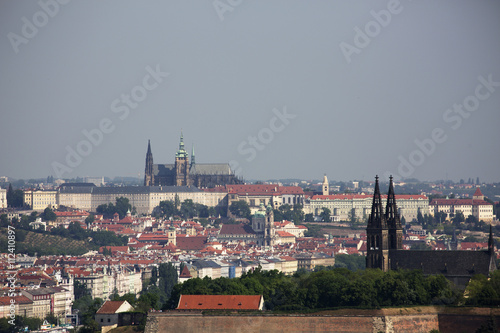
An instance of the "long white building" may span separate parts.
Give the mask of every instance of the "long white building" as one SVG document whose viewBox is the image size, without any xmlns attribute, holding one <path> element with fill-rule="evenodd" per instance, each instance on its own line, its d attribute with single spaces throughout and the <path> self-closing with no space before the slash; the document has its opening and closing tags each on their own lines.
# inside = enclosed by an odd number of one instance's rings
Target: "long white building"
<svg viewBox="0 0 500 333">
<path fill-rule="evenodd" d="M 355 218 L 366 219 L 371 212 L 372 200 L 372 195 L 362 194 L 336 194 L 334 195 L 315 195 L 305 201 L 304 208 L 304 213 L 311 213 L 317 216 L 321 214 L 323 208 L 327 208 L 331 211 L 331 215 L 334 221 L 347 221 L 352 213 Z M 424 215 L 429 213 L 429 200 L 427 196 L 423 195 L 396 195 L 397 204 L 400 216 L 405 218 L 405 220 L 409 222 L 416 219 L 419 211 Z M 382 199 L 384 210 L 387 199 L 383 194 Z"/>
<path fill-rule="evenodd" d="M 132 207 L 135 207 L 138 214 L 151 214 L 154 208 L 158 206 L 161 201 L 169 200 L 175 202 L 176 198 L 182 203 L 185 199 L 190 199 L 197 203 L 212 207 L 220 205 L 227 205 L 227 192 L 212 192 L 204 191 L 192 186 L 136 186 L 114 187 L 98 187 L 93 184 L 85 183 L 69 183 L 63 185 L 57 190 L 46 191 L 42 190 L 26 190 L 24 193 L 24 201 L 32 210 L 42 211 L 48 206 L 55 208 L 63 206 L 71 208 L 89 211 L 96 211 L 97 207 L 102 204 L 115 203 L 117 197 L 124 197 L 128 199 Z"/>
</svg>

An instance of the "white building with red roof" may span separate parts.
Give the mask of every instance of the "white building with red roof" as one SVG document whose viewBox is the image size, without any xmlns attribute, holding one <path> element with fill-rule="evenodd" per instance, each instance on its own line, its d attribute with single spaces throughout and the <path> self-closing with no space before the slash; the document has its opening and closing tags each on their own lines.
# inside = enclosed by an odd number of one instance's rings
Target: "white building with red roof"
<svg viewBox="0 0 500 333">
<path fill-rule="evenodd" d="M 447 213 L 447 219 L 452 215 L 461 212 L 466 219 L 470 215 L 474 216 L 479 221 L 492 222 L 494 217 L 493 212 L 493 204 L 485 200 L 483 195 L 479 187 L 477 187 L 473 195 L 472 199 L 433 199 L 430 204 L 430 211 L 433 215 L 439 212 Z M 398 205 L 399 207 L 399 200 Z"/>
<path fill-rule="evenodd" d="M 96 313 L 95 320 L 101 327 L 105 326 L 106 328 L 102 330 L 102 332 L 107 331 L 113 328 L 118 326 L 118 320 L 119 316 L 118 315 L 119 313 L 128 312 L 134 311 L 134 308 L 126 301 L 106 301 Z"/>
</svg>

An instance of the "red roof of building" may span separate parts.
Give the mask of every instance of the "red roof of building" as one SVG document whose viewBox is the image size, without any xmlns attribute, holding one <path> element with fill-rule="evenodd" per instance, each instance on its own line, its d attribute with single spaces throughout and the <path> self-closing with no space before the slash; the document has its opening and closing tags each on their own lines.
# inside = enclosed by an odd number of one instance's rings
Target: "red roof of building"
<svg viewBox="0 0 500 333">
<path fill-rule="evenodd" d="M 106 301 L 96 313 L 97 314 L 115 314 L 118 309 L 125 303 L 129 303 L 126 301 Z"/>
<path fill-rule="evenodd" d="M 199 236 L 179 237 L 179 234 L 176 240 L 176 245 L 179 249 L 188 251 L 191 250 L 198 251 L 203 249 L 207 240 L 207 236 Z"/>
<path fill-rule="evenodd" d="M 276 231 L 276 234 L 280 237 L 295 237 L 294 235 L 288 232 L 284 231 Z"/>
<path fill-rule="evenodd" d="M 479 187 L 477 187 L 473 195 L 474 196 L 483 196 L 483 195 Z"/>
<path fill-rule="evenodd" d="M 192 278 L 191 274 L 190 274 L 189 270 L 185 264 L 183 268 L 183 269 L 179 276 L 179 278 Z"/>
<path fill-rule="evenodd" d="M 263 296 L 259 295 L 181 295 L 180 298 L 177 309 L 180 310 L 216 310 L 220 309 L 229 310 L 261 310 L 263 305 Z"/>
<path fill-rule="evenodd" d="M 223 224 L 220 231 L 219 235 L 240 235 L 253 234 L 255 233 L 252 229 L 248 224 Z"/>
</svg>

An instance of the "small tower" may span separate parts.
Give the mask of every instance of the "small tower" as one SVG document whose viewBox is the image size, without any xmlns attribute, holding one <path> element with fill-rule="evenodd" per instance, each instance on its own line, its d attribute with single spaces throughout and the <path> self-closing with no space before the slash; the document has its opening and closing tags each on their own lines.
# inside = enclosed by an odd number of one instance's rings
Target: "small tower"
<svg viewBox="0 0 500 333">
<path fill-rule="evenodd" d="M 175 159 L 175 186 L 185 186 L 189 185 L 189 179 L 188 158 L 188 154 L 184 147 L 183 135 L 181 130 L 180 142 L 179 145 L 179 149 L 176 154 Z"/>
<path fill-rule="evenodd" d="M 376 175 L 375 188 L 373 198 L 371 213 L 368 220 L 367 231 L 367 247 L 366 268 L 379 268 L 385 271 L 389 271 L 388 228 L 385 214 L 383 212 L 382 204 L 379 186 L 378 177 Z"/>
<path fill-rule="evenodd" d="M 261 246 L 265 245 L 265 240 L 264 233 L 265 235 L 266 215 L 266 208 L 265 208 L 263 203 L 261 203 L 258 211 L 256 211 L 254 215 L 252 217 L 252 228 L 257 235 L 257 244 Z"/>
<path fill-rule="evenodd" d="M 326 175 L 325 173 L 323 180 L 322 189 L 323 195 L 329 195 L 329 185 L 328 180 Z"/>
<path fill-rule="evenodd" d="M 477 187 L 475 193 L 473 195 L 473 200 L 484 200 L 484 196 L 481 191 L 479 187 Z"/>
<path fill-rule="evenodd" d="M 274 214 L 271 204 L 269 204 L 266 209 L 265 227 L 264 242 L 265 246 L 274 247 L 275 237 Z"/>
<path fill-rule="evenodd" d="M 153 163 L 153 156 L 151 151 L 150 140 L 148 140 L 148 147 L 146 157 L 145 169 L 144 186 L 153 186 L 154 184 Z"/>
</svg>

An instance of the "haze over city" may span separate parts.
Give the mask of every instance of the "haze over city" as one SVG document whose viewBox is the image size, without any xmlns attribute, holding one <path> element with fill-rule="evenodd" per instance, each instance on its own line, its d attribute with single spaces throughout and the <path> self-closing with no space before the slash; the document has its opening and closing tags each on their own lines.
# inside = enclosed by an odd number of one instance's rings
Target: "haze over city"
<svg viewBox="0 0 500 333">
<path fill-rule="evenodd" d="M 245 179 L 297 178 L 318 180 L 325 173 L 335 180 L 361 179 L 372 180 L 375 174 L 426 180 L 478 177 L 484 182 L 499 181 L 500 101 L 500 4 L 496 1 L 377 1 L 351 2 L 300 1 L 261 1 L 224 2 L 148 1 L 87 1 L 57 2 L 59 6 L 47 8 L 36 2 L 1 2 L 0 7 L 0 49 L 1 151 L 0 175 L 16 178 L 99 176 L 144 176 L 144 162 L 149 139 L 156 163 L 173 163 L 182 129 L 187 151 L 194 145 L 197 163 L 229 163 Z"/>
</svg>

